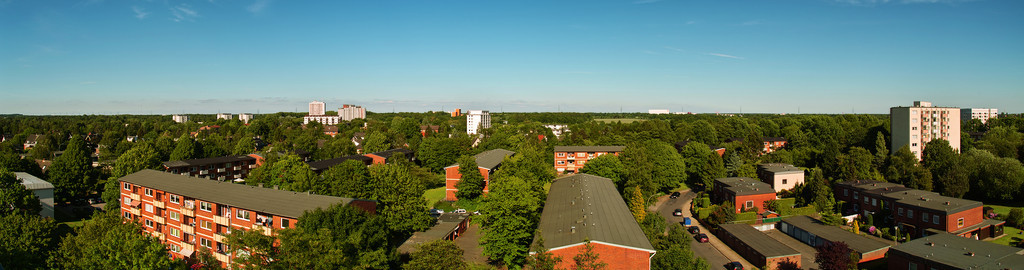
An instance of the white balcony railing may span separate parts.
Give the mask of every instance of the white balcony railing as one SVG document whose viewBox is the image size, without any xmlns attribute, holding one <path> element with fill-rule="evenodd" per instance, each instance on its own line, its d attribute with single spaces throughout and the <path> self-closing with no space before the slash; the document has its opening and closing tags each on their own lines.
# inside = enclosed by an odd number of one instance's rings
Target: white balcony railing
<svg viewBox="0 0 1024 270">
<path fill-rule="evenodd" d="M 214 222 L 221 225 L 228 226 L 230 218 L 227 216 L 218 216 L 214 215 L 213 218 Z"/>
<path fill-rule="evenodd" d="M 224 168 L 219 168 L 216 170 L 218 173 L 222 173 L 226 171 L 226 169 Z"/>
<path fill-rule="evenodd" d="M 154 200 L 153 203 L 154 206 L 158 208 L 165 208 L 165 203 L 162 201 Z"/>
<path fill-rule="evenodd" d="M 209 170 L 201 170 L 200 173 L 200 175 L 205 175 L 209 174 Z"/>
</svg>

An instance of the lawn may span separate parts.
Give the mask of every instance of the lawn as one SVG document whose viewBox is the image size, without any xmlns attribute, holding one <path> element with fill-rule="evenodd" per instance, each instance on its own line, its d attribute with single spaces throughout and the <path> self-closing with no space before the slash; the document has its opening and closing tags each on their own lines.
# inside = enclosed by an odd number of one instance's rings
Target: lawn
<svg viewBox="0 0 1024 270">
<path fill-rule="evenodd" d="M 427 206 L 432 207 L 435 203 L 444 199 L 445 195 L 445 191 L 446 187 L 437 187 L 439 188 L 430 189 L 425 191 L 423 196 L 427 201 Z"/>
<path fill-rule="evenodd" d="M 607 123 L 620 122 L 624 124 L 629 124 L 638 121 L 644 121 L 643 119 L 633 118 L 622 118 L 620 119 L 594 119 L 594 121 Z"/>
<path fill-rule="evenodd" d="M 1011 246 L 1011 243 L 1016 243 L 1023 239 L 1024 239 L 1024 235 L 1020 234 L 1022 231 L 1019 229 L 1007 226 L 1004 226 L 1004 230 L 1005 236 L 990 242 L 1003 245 Z"/>
<path fill-rule="evenodd" d="M 993 209 L 995 213 L 1002 215 L 1007 215 L 1011 209 L 1015 208 L 1019 208 L 1021 206 L 1010 206 L 1000 205 L 986 204 L 985 206 L 994 208 Z"/>
</svg>

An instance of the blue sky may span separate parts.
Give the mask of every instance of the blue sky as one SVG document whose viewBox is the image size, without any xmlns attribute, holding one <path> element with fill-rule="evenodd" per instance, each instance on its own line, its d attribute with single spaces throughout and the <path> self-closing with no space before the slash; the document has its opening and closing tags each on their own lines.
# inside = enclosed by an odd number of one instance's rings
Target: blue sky
<svg viewBox="0 0 1024 270">
<path fill-rule="evenodd" d="M 654 108 L 698 112 L 887 113 L 890 106 L 910 105 L 913 100 L 929 100 L 938 106 L 993 107 L 1005 112 L 1024 112 L 1024 0 L 807 0 L 443 1 L 276 1 L 272 0 L 148 1 L 40 1 L 0 0 L 0 113 L 44 114 L 187 113 L 303 111 L 310 100 L 326 101 L 329 109 L 353 102 L 378 112 L 477 109 L 497 111 L 645 111 Z"/>
</svg>

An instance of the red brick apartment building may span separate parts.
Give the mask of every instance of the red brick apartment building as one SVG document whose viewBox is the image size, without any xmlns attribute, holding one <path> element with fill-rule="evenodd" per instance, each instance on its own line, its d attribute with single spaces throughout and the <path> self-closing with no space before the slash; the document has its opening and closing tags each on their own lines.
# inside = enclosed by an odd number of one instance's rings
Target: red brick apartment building
<svg viewBox="0 0 1024 270">
<path fill-rule="evenodd" d="M 218 180 L 229 180 L 241 178 L 246 178 L 250 171 L 263 164 L 263 157 L 254 154 L 248 155 L 236 155 L 199 159 L 163 162 L 164 170 L 171 173 Z"/>
<path fill-rule="evenodd" d="M 728 178 L 720 178 L 715 180 L 713 191 L 713 198 L 717 204 L 726 201 L 733 203 L 737 214 L 743 210 L 758 207 L 758 213 L 763 213 L 766 209 L 764 203 L 777 198 L 775 191 L 772 186 L 753 178 L 743 177 L 732 177 Z"/>
<path fill-rule="evenodd" d="M 590 241 L 593 251 L 599 255 L 599 261 L 607 264 L 607 269 L 650 269 L 650 259 L 656 251 L 634 218 L 614 185 L 610 179 L 586 174 L 577 174 L 556 179 L 551 184 L 549 194 L 539 222 L 539 233 L 535 238 L 533 248 L 541 238 L 549 252 L 562 259 L 557 268 L 572 269 L 574 265 L 573 258 L 584 251 L 586 241 Z"/>
<path fill-rule="evenodd" d="M 871 180 L 853 180 L 836 184 L 836 199 L 846 201 L 856 214 L 869 214 L 884 210 L 891 210 L 891 217 L 901 230 L 915 236 L 925 236 L 942 232 L 969 238 L 984 239 L 1002 235 L 1005 221 L 984 218 L 983 211 L 983 204 L 980 202 L 944 196 L 933 192 L 907 188 L 902 185 Z"/>
<path fill-rule="evenodd" d="M 515 152 L 503 149 L 495 149 L 480 153 L 474 156 L 476 162 L 479 170 L 484 179 L 485 183 L 483 192 L 488 194 L 490 177 L 500 165 L 505 157 L 514 155 Z M 446 201 L 457 201 L 456 193 L 458 190 L 456 186 L 463 176 L 459 172 L 460 164 L 455 164 L 444 168 L 446 177 Z"/>
<path fill-rule="evenodd" d="M 152 170 L 145 170 L 120 178 L 120 210 L 125 219 L 141 223 L 146 232 L 159 239 L 167 245 L 173 258 L 190 258 L 198 248 L 208 248 L 218 260 L 228 266 L 233 257 L 224 243 L 227 235 L 233 230 L 254 230 L 269 235 L 282 228 L 294 228 L 298 218 L 306 211 L 338 204 L 351 205 L 375 213 L 376 201 L 370 201 L 294 192 L 243 185 L 217 181 Z"/>
<path fill-rule="evenodd" d="M 385 164 L 390 157 L 397 154 L 403 154 L 405 159 L 409 160 L 411 162 L 415 161 L 415 157 L 413 151 L 406 149 L 402 149 L 392 149 L 380 152 L 365 154 L 365 156 L 371 158 L 373 164 Z"/>
<path fill-rule="evenodd" d="M 623 151 L 624 146 L 555 146 L 554 151 L 554 165 L 559 174 L 567 173 L 570 174 L 578 172 L 583 167 L 588 160 L 607 154 L 617 155 Z"/>
<path fill-rule="evenodd" d="M 763 147 L 762 152 L 766 154 L 773 152 L 776 150 L 781 149 L 787 144 L 787 140 L 782 137 L 763 137 L 762 140 L 764 144 L 764 149 Z"/>
</svg>

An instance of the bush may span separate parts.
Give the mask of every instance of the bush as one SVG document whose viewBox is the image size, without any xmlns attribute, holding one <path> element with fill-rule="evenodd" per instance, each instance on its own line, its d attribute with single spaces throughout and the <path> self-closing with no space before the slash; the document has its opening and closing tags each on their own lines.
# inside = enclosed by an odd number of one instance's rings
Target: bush
<svg viewBox="0 0 1024 270">
<path fill-rule="evenodd" d="M 1024 211 L 1020 208 L 1012 208 L 1006 217 L 1006 221 L 1007 225 L 1017 228 L 1021 228 L 1024 227 Z"/>
<path fill-rule="evenodd" d="M 794 215 L 812 215 L 816 213 L 817 213 L 817 211 L 814 206 L 805 206 L 807 207 L 794 208 L 790 209 L 789 212 L 784 214 L 780 213 L 781 214 L 785 216 Z"/>
<path fill-rule="evenodd" d="M 756 220 L 757 216 L 757 212 L 742 212 L 738 214 L 736 214 L 735 220 L 738 221 Z"/>
</svg>

